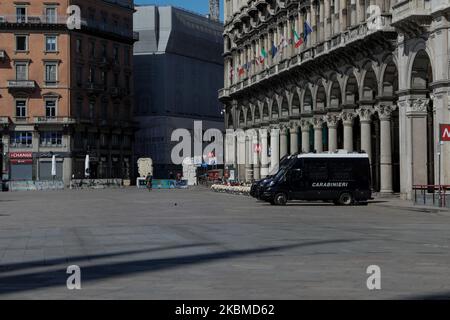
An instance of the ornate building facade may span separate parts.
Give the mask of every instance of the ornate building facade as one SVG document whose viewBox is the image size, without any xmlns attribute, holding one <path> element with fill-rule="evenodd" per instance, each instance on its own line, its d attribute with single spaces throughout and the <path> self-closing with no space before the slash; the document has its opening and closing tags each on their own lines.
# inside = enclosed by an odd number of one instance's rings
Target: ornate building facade
<svg viewBox="0 0 450 320">
<path fill-rule="evenodd" d="M 371 158 L 373 189 L 385 193 L 399 193 L 405 198 L 411 198 L 413 185 L 450 184 L 450 145 L 440 143 L 439 124 L 450 123 L 449 106 L 450 79 L 449 58 L 449 25 L 450 1 L 406 0 L 320 0 L 314 1 L 292 0 L 226 0 L 224 41 L 225 85 L 218 95 L 225 106 L 225 125 L 227 129 L 255 129 L 256 137 L 228 139 L 225 148 L 226 166 L 237 166 L 240 179 L 252 180 L 268 174 L 268 167 L 276 167 L 280 158 L 289 153 L 335 151 L 341 149 L 367 152 Z"/>
</svg>

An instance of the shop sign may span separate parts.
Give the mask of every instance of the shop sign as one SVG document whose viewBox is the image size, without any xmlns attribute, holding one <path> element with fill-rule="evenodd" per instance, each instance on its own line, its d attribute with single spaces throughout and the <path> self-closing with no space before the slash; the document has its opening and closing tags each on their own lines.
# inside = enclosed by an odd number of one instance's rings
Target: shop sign
<svg viewBox="0 0 450 320">
<path fill-rule="evenodd" d="M 19 159 L 32 159 L 33 157 L 33 153 L 31 152 L 12 152 L 9 154 L 9 158 L 12 160 Z"/>
</svg>

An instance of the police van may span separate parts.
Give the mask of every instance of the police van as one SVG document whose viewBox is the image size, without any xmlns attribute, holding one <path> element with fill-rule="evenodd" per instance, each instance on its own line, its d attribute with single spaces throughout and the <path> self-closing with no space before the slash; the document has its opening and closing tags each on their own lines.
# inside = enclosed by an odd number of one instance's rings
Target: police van
<svg viewBox="0 0 450 320">
<path fill-rule="evenodd" d="M 289 165 L 282 168 L 265 188 L 264 187 L 262 198 L 274 205 L 285 205 L 290 200 L 302 200 L 313 201 L 318 200 L 331 201 L 338 205 L 351 205 L 358 202 L 366 203 L 372 197 L 371 190 L 371 179 L 370 164 L 368 155 L 364 153 L 349 153 L 340 151 L 335 153 L 309 154 L 301 154 L 292 159 Z"/>
</svg>

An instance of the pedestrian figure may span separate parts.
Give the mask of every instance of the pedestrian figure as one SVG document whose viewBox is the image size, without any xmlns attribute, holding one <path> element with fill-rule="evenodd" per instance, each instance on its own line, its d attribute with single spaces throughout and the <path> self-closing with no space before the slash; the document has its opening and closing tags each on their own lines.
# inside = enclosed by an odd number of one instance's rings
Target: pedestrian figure
<svg viewBox="0 0 450 320">
<path fill-rule="evenodd" d="M 146 185 L 148 190 L 151 191 L 152 189 L 152 175 L 149 173 L 146 178 Z"/>
</svg>

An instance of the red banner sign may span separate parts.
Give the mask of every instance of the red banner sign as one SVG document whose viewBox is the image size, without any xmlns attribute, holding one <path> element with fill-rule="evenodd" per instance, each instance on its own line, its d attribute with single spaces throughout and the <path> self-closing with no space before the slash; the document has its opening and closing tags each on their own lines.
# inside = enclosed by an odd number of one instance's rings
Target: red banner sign
<svg viewBox="0 0 450 320">
<path fill-rule="evenodd" d="M 33 157 L 33 153 L 31 152 L 11 152 L 9 155 L 10 159 L 32 159 Z"/>
<path fill-rule="evenodd" d="M 440 124 L 440 137 L 441 141 L 450 141 L 450 124 Z"/>
<path fill-rule="evenodd" d="M 13 160 L 10 160 L 11 164 L 33 164 L 33 160 L 31 159 L 17 159 Z"/>
</svg>

